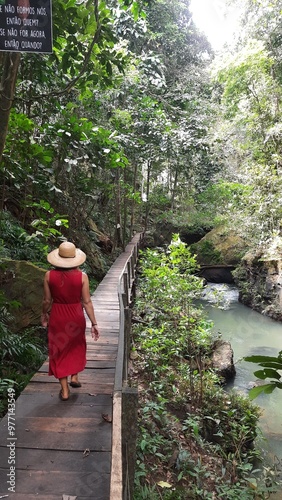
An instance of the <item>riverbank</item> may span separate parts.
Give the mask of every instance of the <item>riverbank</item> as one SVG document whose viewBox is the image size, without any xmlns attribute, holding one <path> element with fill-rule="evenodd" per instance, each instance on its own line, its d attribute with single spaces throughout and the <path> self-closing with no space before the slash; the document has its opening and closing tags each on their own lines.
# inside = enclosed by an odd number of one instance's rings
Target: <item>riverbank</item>
<svg viewBox="0 0 282 500">
<path fill-rule="evenodd" d="M 236 366 L 236 376 L 233 382 L 229 384 L 229 389 L 234 389 L 239 392 L 248 395 L 248 391 L 256 381 L 254 374 L 257 365 L 245 362 L 242 358 L 246 356 L 257 355 L 276 356 L 281 349 L 281 323 L 261 314 L 242 304 L 238 301 L 239 293 L 236 287 L 225 284 L 214 284 L 209 283 L 205 289 L 202 300 L 206 312 L 214 324 L 213 330 L 216 335 L 219 331 L 223 339 L 231 343 L 234 353 L 234 359 Z M 282 391 L 276 390 L 271 394 L 261 394 L 255 401 L 263 411 L 259 421 L 259 425 L 266 440 L 261 440 L 260 445 L 266 454 L 268 454 L 273 458 L 277 457 L 282 464 L 282 425 L 281 421 Z"/>
<path fill-rule="evenodd" d="M 134 309 L 133 348 L 130 380 L 132 385 L 139 386 L 139 431 L 137 449 L 136 478 L 134 500 L 151 499 L 201 500 L 205 498 L 230 499 L 263 499 L 275 486 L 275 480 L 263 477 L 262 469 L 254 471 L 253 463 L 260 453 L 252 446 L 257 436 L 256 430 L 260 411 L 248 398 L 233 391 L 228 393 L 220 386 L 218 378 L 209 363 L 214 338 L 211 322 L 192 304 L 202 291 L 202 282 L 194 275 L 195 263 L 180 241 L 173 241 L 167 252 L 146 251 L 141 264 L 141 275 L 138 281 L 138 295 Z"/>
</svg>

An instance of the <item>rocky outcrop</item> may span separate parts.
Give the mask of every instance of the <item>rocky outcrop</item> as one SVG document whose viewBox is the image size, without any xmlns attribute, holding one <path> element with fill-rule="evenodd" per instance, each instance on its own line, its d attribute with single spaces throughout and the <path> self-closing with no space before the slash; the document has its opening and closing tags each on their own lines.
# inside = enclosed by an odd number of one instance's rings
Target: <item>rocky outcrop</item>
<svg viewBox="0 0 282 500">
<path fill-rule="evenodd" d="M 268 248 L 261 249 L 254 252 L 248 252 L 242 260 L 241 264 L 236 270 L 234 274 L 236 284 L 239 290 L 239 301 L 255 310 L 276 320 L 282 321 L 282 239 L 279 237 L 272 241 Z"/>
<path fill-rule="evenodd" d="M 191 246 L 193 252 L 197 253 L 197 259 L 200 265 L 212 265 L 210 264 L 219 265 L 231 265 L 235 266 L 239 264 L 243 255 L 245 254 L 248 248 L 247 242 L 234 230 L 232 231 L 228 228 L 224 226 L 220 226 L 213 229 L 208 233 L 197 243 Z"/>
<path fill-rule="evenodd" d="M 200 240 L 205 234 L 212 229 L 209 227 L 198 227 L 191 226 L 183 227 L 183 225 L 178 225 L 168 221 L 163 220 L 157 223 L 154 230 L 151 234 L 148 230 L 145 235 L 146 241 L 146 246 L 153 247 L 160 247 L 171 243 L 173 233 L 174 234 L 179 234 L 181 240 L 188 245 L 190 245 Z"/>
<path fill-rule="evenodd" d="M 235 367 L 233 359 L 233 350 L 230 343 L 226 341 L 219 340 L 215 342 L 213 351 L 212 360 L 212 365 L 214 369 L 220 377 L 226 382 L 233 379 L 235 377 L 236 373 Z"/>
<path fill-rule="evenodd" d="M 0 273 L 0 283 L 1 289 L 4 293 L 6 298 L 10 301 L 14 301 L 18 302 L 18 307 L 13 308 L 11 312 L 12 319 L 9 322 L 9 328 L 13 333 L 30 326 L 40 325 L 40 320 L 43 292 L 43 284 L 44 276 L 46 271 L 30 263 L 23 261 L 6 260 L 1 262 Z"/>
</svg>

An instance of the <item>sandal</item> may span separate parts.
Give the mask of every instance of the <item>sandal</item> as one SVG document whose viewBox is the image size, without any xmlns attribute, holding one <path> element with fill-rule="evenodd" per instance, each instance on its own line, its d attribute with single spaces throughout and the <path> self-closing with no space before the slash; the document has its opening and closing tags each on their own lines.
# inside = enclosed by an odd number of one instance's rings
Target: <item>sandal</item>
<svg viewBox="0 0 282 500">
<path fill-rule="evenodd" d="M 59 394 L 59 399 L 60 397 L 61 401 L 67 401 L 69 398 L 69 393 L 68 395 L 65 399 L 65 397 L 63 397 L 62 393 L 62 389 Z"/>
<path fill-rule="evenodd" d="M 72 387 L 75 388 L 79 388 L 81 387 L 81 383 L 80 382 L 76 382 L 72 381 L 68 384 Z"/>
</svg>

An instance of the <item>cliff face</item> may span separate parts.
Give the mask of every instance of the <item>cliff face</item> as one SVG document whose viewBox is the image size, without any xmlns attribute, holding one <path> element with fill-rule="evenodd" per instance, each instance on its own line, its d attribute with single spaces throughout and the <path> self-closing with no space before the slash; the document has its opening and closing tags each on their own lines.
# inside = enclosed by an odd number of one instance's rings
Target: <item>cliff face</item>
<svg viewBox="0 0 282 500">
<path fill-rule="evenodd" d="M 43 294 L 43 284 L 44 276 L 46 271 L 28 262 L 24 261 L 6 260 L 2 262 L 0 269 L 0 279 L 1 289 L 8 300 L 18 302 L 18 306 L 12 310 L 12 318 L 8 325 L 11 332 L 16 332 L 24 328 L 31 326 L 40 325 L 40 319 Z"/>
<path fill-rule="evenodd" d="M 234 273 L 235 282 L 239 289 L 239 300 L 244 304 L 259 312 L 282 322 L 282 241 L 279 237 L 268 246 L 270 247 L 253 252 L 248 252 L 243 258 L 240 265 Z"/>
<path fill-rule="evenodd" d="M 197 243 L 190 246 L 197 255 L 198 262 L 202 265 L 215 265 L 214 273 L 217 270 L 224 282 L 221 267 L 233 265 L 235 269 L 232 273 L 235 283 L 239 290 L 239 301 L 255 310 L 276 320 L 282 321 L 282 238 L 277 236 L 268 245 L 256 250 L 250 250 L 250 243 L 240 237 L 235 231 L 231 231 L 222 226 L 212 230 L 203 238 Z M 220 282 L 214 278 L 209 281 Z"/>
</svg>

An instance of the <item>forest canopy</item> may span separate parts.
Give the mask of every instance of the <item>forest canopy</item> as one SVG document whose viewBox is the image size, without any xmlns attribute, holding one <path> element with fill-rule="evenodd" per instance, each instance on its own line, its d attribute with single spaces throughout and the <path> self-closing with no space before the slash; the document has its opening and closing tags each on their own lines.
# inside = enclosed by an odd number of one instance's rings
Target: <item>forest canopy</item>
<svg viewBox="0 0 282 500">
<path fill-rule="evenodd" d="M 122 248 L 136 229 L 152 229 L 156 224 L 171 223 L 176 228 L 211 228 L 223 224 L 235 228 L 254 245 L 261 245 L 280 236 L 281 206 L 280 170 L 281 166 L 281 62 L 280 37 L 281 19 L 279 2 L 249 0 L 242 11 L 242 28 L 236 43 L 215 55 L 205 35 L 195 26 L 188 2 L 162 0 L 148 1 L 59 1 L 53 7 L 53 53 L 47 54 L 2 52 L 0 56 L 1 72 L 0 176 L 1 190 L 1 212 L 11 213 L 28 238 L 38 239 L 46 250 L 62 237 L 74 237 L 78 230 L 89 231 L 89 224 L 111 241 L 111 248 Z"/>
</svg>

